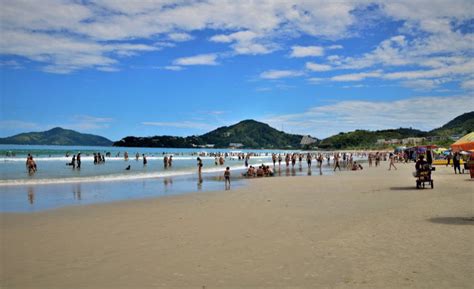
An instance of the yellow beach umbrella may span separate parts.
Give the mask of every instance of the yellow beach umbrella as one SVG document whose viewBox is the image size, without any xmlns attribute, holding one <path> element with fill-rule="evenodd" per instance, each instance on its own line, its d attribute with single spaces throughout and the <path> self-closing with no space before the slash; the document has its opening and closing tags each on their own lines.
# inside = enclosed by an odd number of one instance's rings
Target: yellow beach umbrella
<svg viewBox="0 0 474 289">
<path fill-rule="evenodd" d="M 433 151 L 437 154 L 441 154 L 445 151 L 449 149 L 445 148 L 438 148 Z"/>
</svg>

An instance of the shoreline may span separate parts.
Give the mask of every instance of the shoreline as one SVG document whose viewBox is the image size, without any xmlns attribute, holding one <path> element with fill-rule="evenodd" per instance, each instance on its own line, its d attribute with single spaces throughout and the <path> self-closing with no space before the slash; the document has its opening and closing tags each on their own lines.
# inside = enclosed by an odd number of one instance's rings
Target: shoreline
<svg viewBox="0 0 474 289">
<path fill-rule="evenodd" d="M 434 174 L 435 189 L 415 190 L 415 179 L 410 175 L 414 164 L 397 164 L 398 171 L 389 171 L 383 162 L 380 168 L 366 168 L 362 171 L 344 171 L 330 176 L 251 179 L 247 186 L 236 189 L 180 195 L 161 198 L 60 208 L 55 210 L 29 214 L 1 213 L 2 256 L 1 285 L 10 288 L 142 288 L 146 287 L 169 288 L 238 288 L 246 287 L 351 288 L 469 288 L 474 281 L 472 265 L 474 233 L 473 229 L 472 184 L 468 175 L 454 175 L 451 168 L 440 167 Z"/>
</svg>

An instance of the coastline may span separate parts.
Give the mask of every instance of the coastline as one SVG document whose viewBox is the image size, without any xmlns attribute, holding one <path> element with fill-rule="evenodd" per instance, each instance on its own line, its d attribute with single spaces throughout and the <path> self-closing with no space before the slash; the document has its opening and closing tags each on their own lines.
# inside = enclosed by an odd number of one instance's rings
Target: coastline
<svg viewBox="0 0 474 289">
<path fill-rule="evenodd" d="M 159 198 L 59 208 L 55 210 L 25 214 L 17 213 L 1 213 L 2 259 L 1 284 L 7 288 L 140 288 L 148 287 L 169 288 L 238 288 L 246 287 L 351 288 L 468 288 L 474 281 L 472 265 L 474 258 L 472 243 L 474 239 L 472 199 L 472 184 L 468 175 L 454 175 L 451 168 L 438 167 L 434 175 L 435 189 L 415 190 L 415 180 L 411 175 L 413 164 L 397 164 L 399 171 L 387 171 L 386 161 L 378 168 L 366 168 L 362 171 L 345 171 L 326 176 L 282 177 L 250 180 L 246 186 L 231 190 L 169 196 Z"/>
</svg>

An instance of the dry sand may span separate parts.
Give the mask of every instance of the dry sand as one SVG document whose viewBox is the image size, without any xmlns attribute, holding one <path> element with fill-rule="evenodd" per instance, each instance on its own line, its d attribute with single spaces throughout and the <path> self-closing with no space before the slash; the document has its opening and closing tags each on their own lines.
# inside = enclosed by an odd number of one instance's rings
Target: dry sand
<svg viewBox="0 0 474 289">
<path fill-rule="evenodd" d="M 31 214 L 1 214 L 1 288 L 474 288 L 474 228 L 473 183 L 467 175 L 454 175 L 451 168 L 438 167 L 434 175 L 435 189 L 415 190 L 415 180 L 411 175 L 414 165 L 399 165 L 398 171 L 387 171 L 387 162 L 382 167 L 353 172 L 337 172 L 335 176 L 287 177 L 252 180 L 245 188 L 228 191 L 192 194 L 145 200 L 66 208 Z"/>
</svg>

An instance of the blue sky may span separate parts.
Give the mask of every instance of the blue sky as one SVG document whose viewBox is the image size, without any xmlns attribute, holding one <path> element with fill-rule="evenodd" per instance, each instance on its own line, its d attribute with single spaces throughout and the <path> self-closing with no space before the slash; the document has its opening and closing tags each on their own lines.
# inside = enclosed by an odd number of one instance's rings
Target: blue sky
<svg viewBox="0 0 474 289">
<path fill-rule="evenodd" d="M 324 138 L 342 131 L 410 127 L 428 130 L 440 126 L 461 113 L 474 110 L 474 49 L 474 2 L 470 1 L 234 1 L 109 0 L 97 1 L 66 1 L 54 0 L 28 1 L 0 0 L 2 5 L 0 13 L 0 80 L 1 90 L 0 137 L 27 131 L 41 131 L 57 126 L 102 135 L 114 140 L 130 135 L 140 136 L 201 134 L 218 127 L 251 118 L 268 123 L 277 129 Z"/>
</svg>

